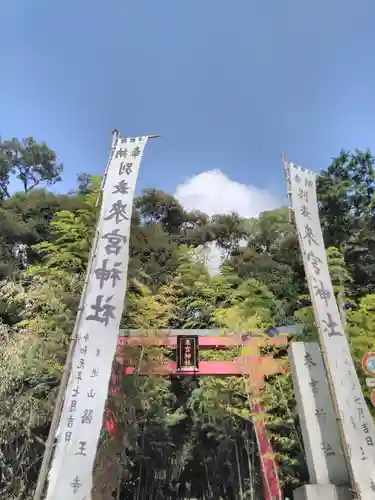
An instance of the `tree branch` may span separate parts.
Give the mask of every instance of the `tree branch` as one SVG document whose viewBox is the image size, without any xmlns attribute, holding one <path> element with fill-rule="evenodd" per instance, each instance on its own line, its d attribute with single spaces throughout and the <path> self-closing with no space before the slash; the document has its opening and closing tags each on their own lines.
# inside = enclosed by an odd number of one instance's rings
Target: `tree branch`
<svg viewBox="0 0 375 500">
<path fill-rule="evenodd" d="M 9 192 L 6 186 L 5 185 L 0 183 L 0 188 L 5 196 L 9 198 L 11 197 Z"/>
</svg>

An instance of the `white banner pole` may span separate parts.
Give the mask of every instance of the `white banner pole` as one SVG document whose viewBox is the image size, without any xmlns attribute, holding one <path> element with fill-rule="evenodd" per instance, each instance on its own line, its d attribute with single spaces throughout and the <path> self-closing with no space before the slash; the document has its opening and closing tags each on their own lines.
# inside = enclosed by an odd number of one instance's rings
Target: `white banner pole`
<svg viewBox="0 0 375 500">
<path fill-rule="evenodd" d="M 88 278 L 91 270 L 91 265 L 96 246 L 98 232 L 96 231 L 90 252 L 84 284 L 78 308 L 74 327 L 60 383 L 55 405 L 51 423 L 47 440 L 45 446 L 45 450 L 34 495 L 34 500 L 42 500 L 44 487 L 47 479 L 49 467 L 53 452 L 57 430 L 58 430 L 59 422 L 63 405 L 65 392 L 67 387 L 71 370 L 74 352 L 77 340 L 77 333 L 87 287 Z M 111 159 L 112 151 L 116 144 L 118 137 L 118 130 L 112 130 L 112 141 L 111 152 L 107 163 L 106 172 Z M 97 203 L 99 202 L 101 192 L 98 197 Z"/>
<path fill-rule="evenodd" d="M 361 500 L 373 500 L 375 492 L 375 427 L 364 397 L 355 368 L 335 297 L 329 272 L 327 259 L 319 217 L 316 190 L 316 174 L 296 166 L 282 157 L 287 178 L 288 192 L 297 232 L 317 326 L 319 330 L 319 337 L 331 392 L 348 467 L 353 483 L 353 488 Z"/>
<path fill-rule="evenodd" d="M 161 137 L 157 135 L 121 139 L 116 129 L 113 133 L 111 151 L 102 185 L 102 206 L 90 255 L 84 287 L 55 407 L 45 451 L 33 500 L 41 500 L 52 455 L 55 450 L 50 472 L 47 499 L 91 499 L 92 472 L 102 421 L 112 363 L 116 350 L 119 325 L 123 309 L 126 290 L 129 242 L 132 206 L 140 163 L 148 138 Z M 57 436 L 57 447 L 53 445 Z"/>
</svg>

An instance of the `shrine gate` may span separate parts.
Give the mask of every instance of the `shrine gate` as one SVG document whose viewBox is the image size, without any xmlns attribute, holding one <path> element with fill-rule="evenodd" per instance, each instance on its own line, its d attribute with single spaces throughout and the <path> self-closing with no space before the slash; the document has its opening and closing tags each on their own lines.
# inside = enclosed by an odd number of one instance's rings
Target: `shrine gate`
<svg viewBox="0 0 375 500">
<path fill-rule="evenodd" d="M 243 376 L 248 377 L 250 388 L 253 414 L 265 414 L 261 404 L 261 393 L 265 383 L 265 376 L 282 372 L 286 370 L 285 362 L 266 355 L 262 355 L 262 351 L 269 346 L 287 346 L 287 335 L 282 335 L 268 339 L 263 335 L 254 335 L 233 333 L 222 335 L 220 330 L 172 330 L 158 331 L 158 336 L 150 335 L 143 330 L 120 330 L 118 345 L 118 353 L 116 359 L 122 373 L 126 376 L 132 375 L 136 369 L 138 375 L 145 376 L 153 374 L 165 376 Z M 257 418 L 254 422 L 261 465 L 261 471 L 265 500 L 283 500 L 278 479 L 277 465 L 273 457 L 272 448 L 266 435 L 264 422 Z M 134 346 L 156 346 L 172 348 L 177 350 L 176 361 L 167 361 L 159 365 L 150 367 L 145 361 L 137 367 L 127 365 L 123 358 L 122 352 L 125 345 Z M 242 347 L 242 354 L 233 360 L 213 361 L 199 360 L 199 350 L 224 350 L 234 347 Z M 116 393 L 119 389 L 120 377 L 118 372 L 112 374 L 111 385 L 111 391 Z M 115 429 L 115 424 L 109 413 L 105 426 L 111 434 Z"/>
</svg>

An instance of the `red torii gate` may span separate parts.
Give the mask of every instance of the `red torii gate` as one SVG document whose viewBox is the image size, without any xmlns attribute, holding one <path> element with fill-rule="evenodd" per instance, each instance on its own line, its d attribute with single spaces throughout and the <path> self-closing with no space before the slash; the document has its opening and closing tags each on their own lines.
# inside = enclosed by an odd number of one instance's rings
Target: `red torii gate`
<svg viewBox="0 0 375 500">
<path fill-rule="evenodd" d="M 265 376 L 279 373 L 286 370 L 285 363 L 270 356 L 261 356 L 261 349 L 267 346 L 287 346 L 287 336 L 283 335 L 272 338 L 267 338 L 263 335 L 255 335 L 232 333 L 220 336 L 220 330 L 170 330 L 158 331 L 157 335 L 150 335 L 143 330 L 121 330 L 119 338 L 116 360 L 124 376 L 132 375 L 137 370 L 138 375 L 145 376 L 153 374 L 169 376 L 183 376 L 187 375 L 200 376 L 214 375 L 219 376 L 247 376 L 249 381 L 252 403 L 252 414 L 264 414 L 265 412 L 261 405 L 261 394 L 265 381 Z M 169 361 L 155 366 L 151 366 L 144 362 L 137 368 L 127 365 L 123 357 L 123 346 L 155 346 L 177 348 L 179 339 L 190 339 L 197 344 L 192 346 L 198 350 L 223 350 L 235 347 L 242 347 L 242 355 L 230 361 L 204 361 L 189 359 L 189 366 L 179 366 L 179 362 Z M 266 435 L 264 422 L 259 418 L 254 421 L 258 443 L 265 500 L 283 500 L 277 473 L 277 465 L 273 457 L 273 451 L 270 443 Z M 111 391 L 116 393 L 119 389 L 120 376 L 118 372 L 112 374 L 111 383 Z M 113 434 L 115 424 L 108 413 L 108 419 L 105 424 L 106 429 Z"/>
</svg>

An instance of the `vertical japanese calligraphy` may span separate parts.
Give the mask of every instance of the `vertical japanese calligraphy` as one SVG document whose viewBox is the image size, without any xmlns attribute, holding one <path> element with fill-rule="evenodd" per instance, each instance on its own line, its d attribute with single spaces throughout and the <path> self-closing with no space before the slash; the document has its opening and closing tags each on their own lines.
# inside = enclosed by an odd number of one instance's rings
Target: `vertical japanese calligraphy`
<svg viewBox="0 0 375 500">
<path fill-rule="evenodd" d="M 285 165 L 289 194 L 301 250 L 316 321 L 320 334 L 320 340 L 326 363 L 325 363 L 330 382 L 332 394 L 340 417 L 339 421 L 344 449 L 347 455 L 353 484 L 362 500 L 369 500 L 374 498 L 373 484 L 375 480 L 375 427 L 364 398 L 350 351 L 333 291 L 319 217 L 316 190 L 316 177 L 314 173 L 300 168 L 285 160 Z"/>
<path fill-rule="evenodd" d="M 182 370 L 199 370 L 199 365 L 198 357 L 199 347 L 198 336 L 196 335 L 191 336 L 179 335 L 177 338 L 177 369 Z"/>
<path fill-rule="evenodd" d="M 338 427 L 329 390 L 327 379 L 319 346 L 317 343 L 292 342 L 288 352 L 293 381 L 294 392 L 296 399 L 310 479 L 311 484 L 326 484 L 345 485 L 349 483 L 347 469 L 341 447 Z"/>
<path fill-rule="evenodd" d="M 124 139 L 117 137 L 112 149 L 106 175 L 103 183 L 102 204 L 97 227 L 97 235 L 83 299 L 83 307 L 78 316 L 78 338 L 75 348 L 70 376 L 57 435 L 57 443 L 50 471 L 47 495 L 46 500 L 91 500 L 92 472 L 103 419 L 113 360 L 116 352 L 118 332 L 125 299 L 129 253 L 129 240 L 132 209 L 137 177 L 147 137 Z"/>
</svg>

